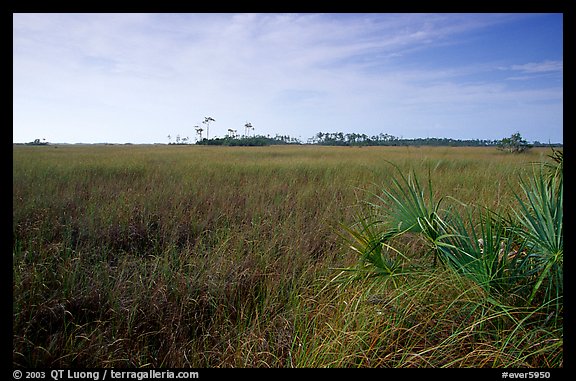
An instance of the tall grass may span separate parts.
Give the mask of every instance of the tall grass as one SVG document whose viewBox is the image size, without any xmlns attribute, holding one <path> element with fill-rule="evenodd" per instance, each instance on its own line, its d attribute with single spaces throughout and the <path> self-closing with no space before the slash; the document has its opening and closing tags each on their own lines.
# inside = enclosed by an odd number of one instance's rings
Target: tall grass
<svg viewBox="0 0 576 381">
<path fill-rule="evenodd" d="M 533 324 L 541 328 L 550 322 L 551 330 L 546 330 L 556 348 L 562 344 L 563 280 L 563 209 L 562 156 L 553 156 L 556 165 L 540 165 L 529 179 L 519 177 L 520 192 L 514 191 L 517 208 L 512 210 L 514 219 L 500 212 L 476 206 L 473 210 L 440 209 L 442 198 L 435 202 L 430 174 L 426 193 L 416 178 L 407 177 L 400 172 L 387 189 L 382 189 L 382 196 L 376 195 L 377 203 L 367 202 L 374 212 L 366 218 L 360 219 L 355 228 L 347 228 L 354 250 L 361 254 L 362 271 L 374 275 L 391 275 L 389 263 L 401 256 L 406 259 L 401 247 L 392 240 L 410 233 L 421 235 L 442 263 L 459 275 L 472 281 L 483 290 L 485 296 L 472 303 L 473 310 L 481 310 L 482 314 L 472 324 L 488 328 L 487 337 L 497 337 L 512 327 L 512 336 L 503 339 L 507 346 L 511 341 L 516 345 L 518 332 Z M 395 274 L 402 274 L 401 267 L 394 262 Z M 519 352 L 526 357 L 531 357 L 530 353 Z M 353 267 L 349 271 L 359 270 Z"/>
<path fill-rule="evenodd" d="M 511 211 L 516 204 L 514 189 L 493 186 L 528 172 L 527 164 L 544 156 L 545 151 L 507 157 L 495 150 L 397 147 L 265 147 L 67 146 L 57 147 L 14 147 L 13 158 L 13 365 L 20 367 L 299 367 L 374 366 L 562 366 L 561 343 L 556 317 L 548 319 L 549 310 L 499 306 L 500 301 L 475 281 L 439 266 L 428 266 L 428 257 L 414 265 L 431 246 L 430 240 L 413 241 L 408 233 L 383 238 L 377 225 L 370 226 L 374 235 L 367 242 L 385 242 L 388 246 L 373 245 L 381 259 L 391 260 L 386 276 L 341 283 L 331 281 L 341 268 L 355 268 L 357 261 L 341 237 L 342 227 L 353 225 L 366 190 L 394 182 L 393 163 L 403 174 L 414 168 L 413 179 L 431 172 L 438 176 L 432 196 L 451 194 L 466 203 L 477 202 Z M 534 305 L 550 287 L 550 278 L 543 279 L 533 299 Z M 451 175 L 456 167 L 467 175 L 458 180 Z"/>
</svg>

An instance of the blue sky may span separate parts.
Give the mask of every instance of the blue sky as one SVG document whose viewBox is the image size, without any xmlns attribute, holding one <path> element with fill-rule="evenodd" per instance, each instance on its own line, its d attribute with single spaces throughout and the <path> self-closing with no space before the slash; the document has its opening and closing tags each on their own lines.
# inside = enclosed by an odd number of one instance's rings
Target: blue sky
<svg viewBox="0 0 576 381">
<path fill-rule="evenodd" d="M 45 14 L 17 13 L 13 15 L 13 142 L 27 142 L 39 138 L 52 142 L 167 143 L 167 135 L 196 138 L 195 129 L 208 115 L 216 120 L 210 126 L 210 137 L 225 136 L 229 128 L 244 133 L 244 123 L 251 122 L 257 135 L 289 135 L 305 141 L 318 132 L 364 133 L 368 135 L 383 133 L 405 138 L 438 137 L 461 139 L 501 139 L 518 131 L 529 141 L 563 143 L 563 14 L 453 14 L 377 13 L 361 14 L 206 14 L 183 13 L 169 14 Z"/>
</svg>

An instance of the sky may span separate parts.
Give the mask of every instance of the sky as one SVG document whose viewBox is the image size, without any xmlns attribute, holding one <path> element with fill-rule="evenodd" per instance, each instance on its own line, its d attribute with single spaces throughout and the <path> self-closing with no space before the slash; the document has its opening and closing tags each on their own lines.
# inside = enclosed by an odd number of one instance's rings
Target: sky
<svg viewBox="0 0 576 381">
<path fill-rule="evenodd" d="M 246 122 L 254 127 L 250 135 L 287 135 L 305 142 L 319 132 L 363 133 L 370 136 L 382 133 L 404 138 L 503 139 L 518 131 L 528 142 L 563 143 L 563 15 L 559 13 L 450 14 L 384 13 L 285 14 L 173 13 L 146 14 L 140 13 L 63 13 L 13 13 L 13 142 L 27 142 L 40 139 L 55 143 L 167 143 L 178 135 L 194 141 L 198 137 L 195 125 L 209 130 L 209 138 L 225 136 L 230 128 L 244 135 Z M 208 116 L 215 120 L 208 126 L 202 123 Z"/>
</svg>

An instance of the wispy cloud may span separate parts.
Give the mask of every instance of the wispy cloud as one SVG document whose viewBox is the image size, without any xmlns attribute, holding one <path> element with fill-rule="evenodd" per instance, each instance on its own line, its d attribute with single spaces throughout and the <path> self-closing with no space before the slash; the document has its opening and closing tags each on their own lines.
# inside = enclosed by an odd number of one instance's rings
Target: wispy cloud
<svg viewBox="0 0 576 381">
<path fill-rule="evenodd" d="M 553 61 L 547 60 L 542 62 L 532 62 L 524 64 L 516 65 L 511 65 L 509 70 L 518 71 L 525 73 L 538 73 L 559 72 L 563 72 L 563 61 Z"/>
<path fill-rule="evenodd" d="M 524 64 L 516 64 L 505 67 L 501 67 L 500 70 L 507 71 L 511 71 L 520 74 L 518 75 L 513 75 L 506 78 L 506 80 L 517 81 L 527 81 L 545 79 L 554 79 L 552 78 L 560 79 L 563 74 L 563 61 L 553 60 L 546 60 L 539 62 L 532 62 Z"/>
<path fill-rule="evenodd" d="M 16 131 L 34 123 L 56 126 L 88 125 L 92 128 L 105 124 L 129 137 L 134 124 L 150 139 L 156 139 L 158 126 L 172 126 L 162 135 L 178 133 L 170 128 L 189 128 L 210 113 L 217 119 L 210 131 L 222 131 L 249 118 L 261 133 L 289 133 L 306 137 L 321 129 L 355 129 L 351 122 L 362 116 L 365 128 L 382 129 L 382 115 L 391 116 L 386 125 L 410 125 L 414 120 L 425 121 L 428 115 L 481 109 L 491 103 L 529 102 L 534 103 L 561 99 L 561 88 L 516 89 L 501 78 L 506 72 L 516 77 L 562 73 L 562 61 L 544 58 L 535 62 L 505 61 L 500 78 L 486 76 L 494 66 L 493 62 L 447 62 L 442 66 L 432 66 L 426 59 L 410 60 L 417 53 L 435 60 L 434 49 L 467 45 L 471 36 L 494 27 L 527 19 L 534 16 L 507 14 L 119 14 L 15 14 L 13 20 L 13 69 Z M 50 108 L 56 110 L 43 119 L 33 117 Z"/>
</svg>

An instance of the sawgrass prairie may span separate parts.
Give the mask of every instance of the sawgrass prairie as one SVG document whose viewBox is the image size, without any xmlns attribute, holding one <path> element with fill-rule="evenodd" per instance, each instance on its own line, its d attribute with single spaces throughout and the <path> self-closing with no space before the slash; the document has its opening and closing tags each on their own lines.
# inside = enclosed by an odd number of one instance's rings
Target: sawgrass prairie
<svg viewBox="0 0 576 381">
<path fill-rule="evenodd" d="M 433 147 L 330 147 L 306 146 L 229 147 L 144 145 L 66 145 L 58 146 L 13 146 L 13 365 L 19 367 L 487 367 L 563 367 L 561 319 L 547 319 L 534 307 L 502 309 L 504 302 L 489 295 L 470 280 L 441 265 L 433 266 L 418 241 L 405 245 L 405 255 L 420 259 L 421 271 L 392 280 L 372 276 L 348 282 L 335 281 L 341 269 L 353 266 L 358 259 L 345 238 L 344 226 L 353 226 L 366 203 L 389 184 L 397 169 L 433 184 L 434 194 L 454 202 L 454 208 L 476 205 L 507 213 L 516 207 L 520 176 L 531 176 L 533 163 L 547 161 L 551 149 L 537 148 L 516 156 L 491 148 Z"/>
</svg>

